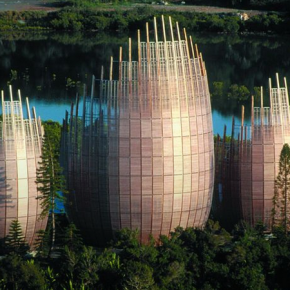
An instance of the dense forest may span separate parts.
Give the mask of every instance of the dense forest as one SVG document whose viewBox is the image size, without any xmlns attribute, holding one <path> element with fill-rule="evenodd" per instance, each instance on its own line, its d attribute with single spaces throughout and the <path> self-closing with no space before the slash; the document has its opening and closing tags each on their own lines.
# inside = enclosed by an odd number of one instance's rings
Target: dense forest
<svg viewBox="0 0 290 290">
<path fill-rule="evenodd" d="M 255 229 L 251 229 L 244 223 L 238 224 L 230 234 L 220 227 L 217 223 L 210 220 L 204 230 L 189 228 L 185 230 L 178 228 L 169 237 L 161 236 L 158 241 L 151 240 L 148 245 L 140 245 L 137 238 L 137 232 L 124 229 L 117 233 L 116 238 L 103 249 L 97 249 L 83 243 L 80 233 L 74 225 L 61 222 L 57 230 L 56 249 L 49 255 L 48 236 L 43 234 L 44 239 L 38 241 L 33 255 L 27 253 L 28 248 L 21 235 L 21 230 L 16 220 L 12 223 L 9 234 L 1 248 L 6 254 L 0 258 L 0 289 L 26 290 L 45 289 L 49 290 L 54 289 L 102 289 L 106 290 L 113 289 L 188 289 L 211 290 L 253 289 L 257 290 L 276 289 L 289 289 L 290 253 L 290 237 L 280 228 L 276 228 L 272 235 L 263 234 L 263 226 L 259 225 Z"/>
<path fill-rule="evenodd" d="M 188 5 L 205 5 L 227 7 L 245 9 L 256 9 L 271 10 L 284 11 L 290 9 L 290 0 L 187 0 L 182 2 L 184 2 Z M 142 0 L 97 0 L 62 0 L 57 3 L 61 6 L 86 7 L 94 7 L 104 3 L 135 3 L 137 2 L 145 4 L 158 3 L 163 3 L 162 1 Z M 179 0 L 169 0 L 165 2 L 167 2 L 170 4 L 179 4 L 183 1 Z"/>
<path fill-rule="evenodd" d="M 0 30 L 26 30 L 30 29 L 70 31 L 87 31 L 91 30 L 100 31 L 136 31 L 137 28 L 142 27 L 146 21 L 153 22 L 153 16 L 159 17 L 163 15 L 172 17 L 174 24 L 177 20 L 181 27 L 185 27 L 190 31 L 194 32 L 198 31 L 207 32 L 230 33 L 274 33 L 278 34 L 290 32 L 290 17 L 286 14 L 269 13 L 256 15 L 245 21 L 241 20 L 236 14 L 208 14 L 204 13 L 155 10 L 148 6 L 126 10 L 120 10 L 116 9 L 112 11 L 75 8 L 64 8 L 58 11 L 49 13 L 45 12 L 30 11 L 18 12 L 9 11 L 0 13 Z"/>
</svg>

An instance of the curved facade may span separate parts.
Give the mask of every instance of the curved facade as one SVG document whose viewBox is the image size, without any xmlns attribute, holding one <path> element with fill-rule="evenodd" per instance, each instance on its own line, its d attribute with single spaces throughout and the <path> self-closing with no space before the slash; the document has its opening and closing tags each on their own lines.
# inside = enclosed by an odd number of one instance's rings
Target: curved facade
<svg viewBox="0 0 290 290">
<path fill-rule="evenodd" d="M 254 225 L 258 222 L 263 222 L 269 230 L 270 226 L 271 228 L 274 191 L 274 183 L 279 171 L 279 157 L 284 143 L 290 144 L 290 129 L 289 100 L 286 80 L 284 77 L 284 86 L 280 87 L 278 74 L 277 76 L 277 88 L 273 88 L 271 80 L 269 80 L 270 102 L 270 107 L 263 107 L 263 95 L 261 92 L 261 107 L 254 107 L 254 100 L 252 100 L 251 119 L 251 124 L 248 126 L 244 124 L 242 111 L 242 125 L 235 126 L 234 119 L 232 129 L 231 138 L 226 137 L 226 129 L 223 138 L 218 137 L 215 144 L 216 164 L 216 180 L 213 209 L 222 220 L 225 214 L 232 223 L 236 222 L 241 219 L 246 220 L 249 224 Z"/>
<path fill-rule="evenodd" d="M 201 55 L 186 34 L 185 29 L 181 40 L 179 28 L 173 31 L 171 20 L 169 20 L 169 38 L 166 32 L 166 28 L 162 17 L 163 40 L 159 41 L 156 19 L 154 19 L 154 27 L 155 37 L 153 41 L 149 41 L 149 28 L 146 24 L 146 41 L 141 43 L 139 30 L 137 51 L 131 52 L 131 42 L 129 38 L 128 60 L 124 61 L 121 47 L 118 62 L 112 59 L 108 80 L 103 79 L 103 71 L 100 80 L 94 81 L 91 96 L 78 99 L 76 105 L 72 107 L 70 118 L 66 117 L 64 124 L 66 134 L 63 134 L 63 160 L 70 192 L 70 211 L 72 219 L 76 222 L 86 237 L 93 242 L 102 242 L 111 238 L 115 231 L 124 228 L 139 229 L 141 241 L 146 242 L 150 234 L 157 239 L 160 234 L 167 235 L 178 226 L 187 227 L 202 227 L 208 219 L 212 198 L 214 170 L 214 156 L 211 105 L 205 66 Z M 137 59 L 132 61 L 133 53 Z M 113 75 L 117 75 L 117 79 L 113 80 Z"/>
<path fill-rule="evenodd" d="M 24 119 L 23 114 L 20 91 L 18 91 L 18 101 L 13 99 L 12 89 L 10 86 L 10 101 L 4 101 L 4 91 L 1 92 L 2 100 L 2 119 L 0 122 L 0 174 L 1 178 L 0 193 L 0 239 L 5 237 L 8 233 L 11 222 L 16 219 L 20 222 L 24 236 L 27 242 L 32 245 L 37 231 L 46 227 L 46 220 L 38 220 L 41 210 L 40 203 L 37 199 L 36 172 L 37 165 L 40 160 L 41 150 L 42 131 L 40 119 L 36 119 L 35 109 L 33 107 L 32 118 L 30 113 L 28 99 L 26 99 L 26 103 L 28 119 Z"/>
</svg>

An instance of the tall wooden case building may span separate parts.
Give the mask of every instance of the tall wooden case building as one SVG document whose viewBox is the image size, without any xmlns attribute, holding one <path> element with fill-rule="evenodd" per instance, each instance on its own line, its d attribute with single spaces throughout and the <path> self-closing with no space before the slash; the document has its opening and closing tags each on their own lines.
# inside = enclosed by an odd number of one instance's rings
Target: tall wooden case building
<svg viewBox="0 0 290 290">
<path fill-rule="evenodd" d="M 182 40 L 177 22 L 175 32 L 170 19 L 167 37 L 166 28 L 162 17 L 163 40 L 159 41 L 156 19 L 154 21 L 155 40 L 150 42 L 148 23 L 146 27 L 146 42 L 141 42 L 138 30 L 138 60 L 131 60 L 131 40 L 129 39 L 129 59 L 124 61 L 121 47 L 118 64 L 111 59 L 109 79 L 96 81 L 97 86 L 92 88 L 91 96 L 78 100 L 64 123 L 62 154 L 70 192 L 70 213 L 72 218 L 91 241 L 100 242 L 111 238 L 114 231 L 124 228 L 139 229 L 141 241 L 146 242 L 151 233 L 156 239 L 160 234 L 167 235 L 178 226 L 187 227 L 202 227 L 208 219 L 212 198 L 214 171 L 214 156 L 211 105 L 206 71 L 202 56 L 184 31 Z M 118 78 L 113 80 L 113 71 L 118 73 Z"/>
<path fill-rule="evenodd" d="M 263 102 L 263 90 L 261 93 L 261 107 L 254 107 L 254 100 L 252 100 L 251 119 L 251 124 L 248 126 L 244 124 L 243 111 L 242 112 L 242 124 L 236 127 L 233 120 L 231 138 L 226 137 L 226 129 L 223 138 L 218 136 L 215 146 L 216 162 L 216 179 L 213 209 L 218 216 L 222 219 L 225 212 L 228 212 L 231 216 L 231 221 L 236 223 L 239 219 L 243 219 L 252 225 L 262 222 L 269 228 L 271 226 L 274 190 L 274 183 L 279 171 L 279 157 L 284 143 L 290 144 L 290 133 L 289 100 L 286 79 L 284 79 L 284 86 L 280 88 L 279 78 L 277 74 L 276 78 L 277 84 L 277 88 L 273 88 L 271 80 L 269 80 L 270 102 L 270 107 L 264 107 Z"/>
<path fill-rule="evenodd" d="M 38 230 L 46 228 L 46 219 L 39 220 L 41 210 L 40 203 L 36 198 L 38 195 L 36 183 L 36 169 L 40 160 L 41 153 L 42 131 L 41 123 L 40 119 L 36 119 L 35 109 L 33 108 L 31 117 L 28 100 L 26 98 L 26 103 L 28 119 L 24 119 L 20 91 L 18 91 L 18 100 L 13 99 L 12 89 L 10 86 L 10 101 L 4 101 L 4 92 L 1 93 L 2 101 L 2 119 L 0 122 L 0 240 L 8 234 L 10 225 L 12 221 L 17 219 L 20 223 L 24 235 L 27 242 L 32 245 Z"/>
</svg>

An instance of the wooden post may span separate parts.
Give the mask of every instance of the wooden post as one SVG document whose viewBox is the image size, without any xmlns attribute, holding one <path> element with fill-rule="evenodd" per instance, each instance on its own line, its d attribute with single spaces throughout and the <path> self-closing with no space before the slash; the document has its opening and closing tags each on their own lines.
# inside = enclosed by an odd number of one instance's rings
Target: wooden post
<svg viewBox="0 0 290 290">
<path fill-rule="evenodd" d="M 113 58 L 111 55 L 110 64 L 110 69 L 109 80 L 112 81 L 113 69 Z"/>
</svg>

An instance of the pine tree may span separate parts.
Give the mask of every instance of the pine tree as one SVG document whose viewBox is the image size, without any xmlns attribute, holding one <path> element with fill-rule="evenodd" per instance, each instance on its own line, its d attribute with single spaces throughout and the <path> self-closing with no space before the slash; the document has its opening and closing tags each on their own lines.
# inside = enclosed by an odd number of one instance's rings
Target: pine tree
<svg viewBox="0 0 290 290">
<path fill-rule="evenodd" d="M 37 232 L 37 236 L 34 243 L 34 247 L 37 252 L 37 256 L 40 258 L 46 258 L 49 254 L 49 250 L 50 238 L 49 233 L 50 235 L 51 228 L 49 224 L 48 227 L 46 230 L 40 230 Z"/>
<path fill-rule="evenodd" d="M 80 233 L 74 223 L 70 223 L 64 230 L 64 232 L 61 239 L 62 241 L 62 246 L 65 247 L 66 247 L 71 251 L 77 252 L 81 250 L 83 246 L 83 241 Z"/>
<path fill-rule="evenodd" d="M 43 140 L 41 161 L 37 170 L 37 177 L 36 181 L 38 190 L 40 192 L 40 196 L 38 198 L 41 202 L 42 211 L 41 214 L 41 218 L 45 218 L 49 214 L 51 214 L 52 231 L 52 235 L 50 252 L 54 249 L 55 245 L 56 224 L 55 221 L 55 212 L 59 209 L 56 201 L 63 201 L 64 199 L 63 194 L 66 193 L 65 180 L 62 174 L 62 169 L 59 163 L 59 159 L 60 127 L 58 123 L 49 122 L 44 125 L 45 130 L 45 134 Z"/>
<path fill-rule="evenodd" d="M 15 253 L 18 255 L 22 255 L 26 254 L 29 249 L 28 245 L 25 241 L 22 231 L 21 226 L 18 220 L 13 220 L 11 224 L 9 229 L 9 233 L 5 238 L 5 247 L 8 253 Z"/>
<path fill-rule="evenodd" d="M 286 236 L 290 226 L 290 215 L 289 217 L 290 209 L 290 167 L 290 148 L 288 144 L 284 144 L 280 155 L 279 166 L 279 172 L 277 177 L 275 181 L 275 188 L 273 200 L 273 211 L 272 209 L 273 226 L 280 226 L 284 229 Z"/>
</svg>

